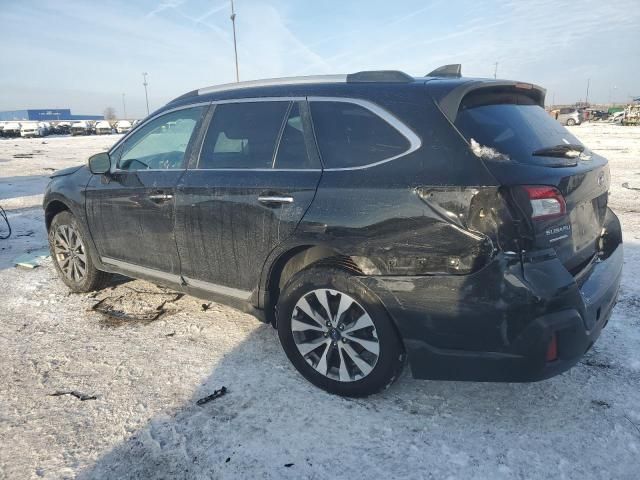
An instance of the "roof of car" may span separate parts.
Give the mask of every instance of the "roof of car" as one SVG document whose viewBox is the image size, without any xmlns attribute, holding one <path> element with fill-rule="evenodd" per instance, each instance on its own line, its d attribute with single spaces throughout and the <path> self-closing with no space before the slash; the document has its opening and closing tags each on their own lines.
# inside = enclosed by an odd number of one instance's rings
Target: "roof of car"
<svg viewBox="0 0 640 480">
<path fill-rule="evenodd" d="M 289 77 L 247 81 L 211 86 L 191 91 L 173 100 L 162 109 L 190 104 L 233 99 L 270 97 L 331 96 L 343 96 L 366 97 L 375 92 L 382 93 L 391 89 L 408 92 L 423 88 L 426 83 L 429 87 L 429 92 L 444 110 L 447 117 L 456 110 L 461 98 L 472 90 L 486 86 L 518 86 L 533 89 L 538 93 L 539 103 L 543 106 L 545 90 L 540 87 L 526 83 L 511 81 L 481 78 L 461 77 L 459 65 L 448 65 L 439 68 L 424 77 L 414 77 L 396 70 L 363 71 L 350 74 Z"/>
</svg>

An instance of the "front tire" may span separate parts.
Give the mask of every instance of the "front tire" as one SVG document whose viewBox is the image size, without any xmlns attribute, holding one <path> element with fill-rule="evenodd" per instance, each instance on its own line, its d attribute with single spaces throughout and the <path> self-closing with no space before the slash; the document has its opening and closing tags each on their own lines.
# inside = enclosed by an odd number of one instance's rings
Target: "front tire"
<svg viewBox="0 0 640 480">
<path fill-rule="evenodd" d="M 380 301 L 352 275 L 345 271 L 334 267 L 321 266 L 308 268 L 297 273 L 288 281 L 280 295 L 277 307 L 277 319 L 279 339 L 286 354 L 295 367 L 307 380 L 330 393 L 353 397 L 361 397 L 376 393 L 386 388 L 398 378 L 403 368 L 405 357 L 403 345 L 389 316 Z"/>
<path fill-rule="evenodd" d="M 570 119 L 567 120 L 567 126 L 572 126 L 576 125 L 576 121 L 575 120 L 570 118 Z"/>
<path fill-rule="evenodd" d="M 63 211 L 55 216 L 50 225 L 48 237 L 51 256 L 58 275 L 71 291 L 77 293 L 87 292 L 103 288 L 111 278 L 110 274 L 96 269 L 87 247 L 88 243 L 83 230 L 75 216 L 70 211 Z"/>
</svg>

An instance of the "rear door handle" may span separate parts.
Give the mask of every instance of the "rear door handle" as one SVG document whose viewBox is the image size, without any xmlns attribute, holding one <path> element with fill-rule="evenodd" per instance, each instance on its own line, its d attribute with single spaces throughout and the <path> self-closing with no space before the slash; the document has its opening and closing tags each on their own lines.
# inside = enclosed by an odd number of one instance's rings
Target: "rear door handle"
<svg viewBox="0 0 640 480">
<path fill-rule="evenodd" d="M 261 195 L 258 197 L 258 201 L 263 204 L 268 205 L 285 204 L 289 204 L 294 202 L 294 198 L 292 196 L 272 195 Z"/>
</svg>

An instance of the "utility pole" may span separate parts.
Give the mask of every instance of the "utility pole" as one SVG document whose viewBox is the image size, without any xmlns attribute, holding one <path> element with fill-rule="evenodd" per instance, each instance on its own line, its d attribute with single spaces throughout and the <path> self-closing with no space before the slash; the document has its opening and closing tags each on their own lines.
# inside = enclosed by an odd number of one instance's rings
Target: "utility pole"
<svg viewBox="0 0 640 480">
<path fill-rule="evenodd" d="M 127 118 L 126 109 L 125 97 L 125 93 L 122 93 L 122 97 L 123 111 L 123 119 L 125 119 Z"/>
<path fill-rule="evenodd" d="M 495 66 L 494 71 L 494 79 L 498 78 L 497 77 L 498 63 L 499 62 L 495 62 L 494 65 Z"/>
<path fill-rule="evenodd" d="M 609 96 L 608 101 L 609 99 L 609 104 L 612 104 L 612 90 L 613 88 L 614 94 L 617 87 L 615 84 L 612 88 L 611 85 L 609 88 Z"/>
<path fill-rule="evenodd" d="M 149 115 L 149 106 L 148 97 L 147 84 L 148 86 L 147 77 L 148 73 L 146 72 L 144 72 L 142 73 L 143 77 L 143 84 L 145 89 L 146 107 L 147 111 L 147 115 Z"/>
<path fill-rule="evenodd" d="M 239 72 L 238 61 L 237 48 L 236 35 L 235 20 L 236 16 L 234 8 L 234 4 L 233 0 L 231 0 L 231 14 L 230 18 L 232 22 L 233 34 L 234 51 L 235 59 L 236 82 L 239 82 Z"/>
<path fill-rule="evenodd" d="M 585 101 L 585 105 L 588 105 L 588 99 L 590 83 L 590 78 L 588 78 L 587 85 Z"/>
</svg>

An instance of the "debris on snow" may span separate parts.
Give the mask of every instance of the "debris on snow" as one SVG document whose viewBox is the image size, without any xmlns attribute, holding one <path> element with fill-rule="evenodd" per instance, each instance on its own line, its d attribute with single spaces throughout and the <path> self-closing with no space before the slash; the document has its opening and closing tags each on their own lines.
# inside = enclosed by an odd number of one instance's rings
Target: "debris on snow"
<svg viewBox="0 0 640 480">
<path fill-rule="evenodd" d="M 81 401 L 92 400 L 96 400 L 97 396 L 83 394 L 83 393 L 74 390 L 72 391 L 57 391 L 51 394 L 48 395 L 51 396 L 61 396 L 68 395 L 73 396 L 77 398 Z"/>
<path fill-rule="evenodd" d="M 601 400 L 593 400 L 590 402 L 594 405 L 605 408 L 610 408 L 611 406 L 608 402 Z"/>
<path fill-rule="evenodd" d="M 40 249 L 25 253 L 15 258 L 14 262 L 16 266 L 33 269 L 41 265 L 44 260 L 50 256 L 49 250 L 44 249 Z"/>
<path fill-rule="evenodd" d="M 216 390 L 211 394 L 198 400 L 195 404 L 200 405 L 200 406 L 210 402 L 211 401 L 223 396 L 227 393 L 227 388 L 224 386 L 217 390 Z"/>
<path fill-rule="evenodd" d="M 472 152 L 478 157 L 483 159 L 503 161 L 509 161 L 510 157 L 507 155 L 499 152 L 495 149 L 491 147 L 481 145 L 471 137 L 470 142 Z"/>
<path fill-rule="evenodd" d="M 211 304 L 211 302 L 209 303 L 203 303 L 201 306 L 202 311 L 206 311 L 210 308 Z"/>
<path fill-rule="evenodd" d="M 284 464 L 284 468 L 285 467 L 289 468 L 295 465 L 294 463 L 286 463 L 288 464 Z"/>
<path fill-rule="evenodd" d="M 168 308 L 168 304 L 174 303 L 184 297 L 184 293 L 175 293 L 170 291 L 162 290 L 157 292 L 144 290 L 140 290 L 127 286 L 123 286 L 128 290 L 135 293 L 131 294 L 125 293 L 120 295 L 108 296 L 97 301 L 90 309 L 104 315 L 105 319 L 105 324 L 110 327 L 116 327 L 128 324 L 138 323 L 147 324 L 159 319 L 164 314 L 177 312 L 179 310 Z M 145 298 L 146 295 L 153 295 L 153 302 Z M 162 295 L 166 298 L 162 299 L 158 299 L 157 295 Z M 160 300 L 160 303 L 155 303 Z"/>
<path fill-rule="evenodd" d="M 621 186 L 626 189 L 637 191 L 640 191 L 640 188 L 638 187 L 631 187 L 628 182 L 623 182 Z"/>
<path fill-rule="evenodd" d="M 587 360 L 582 361 L 583 364 L 590 367 L 594 367 L 607 369 L 612 368 L 610 364 L 589 359 L 585 359 Z"/>
</svg>

